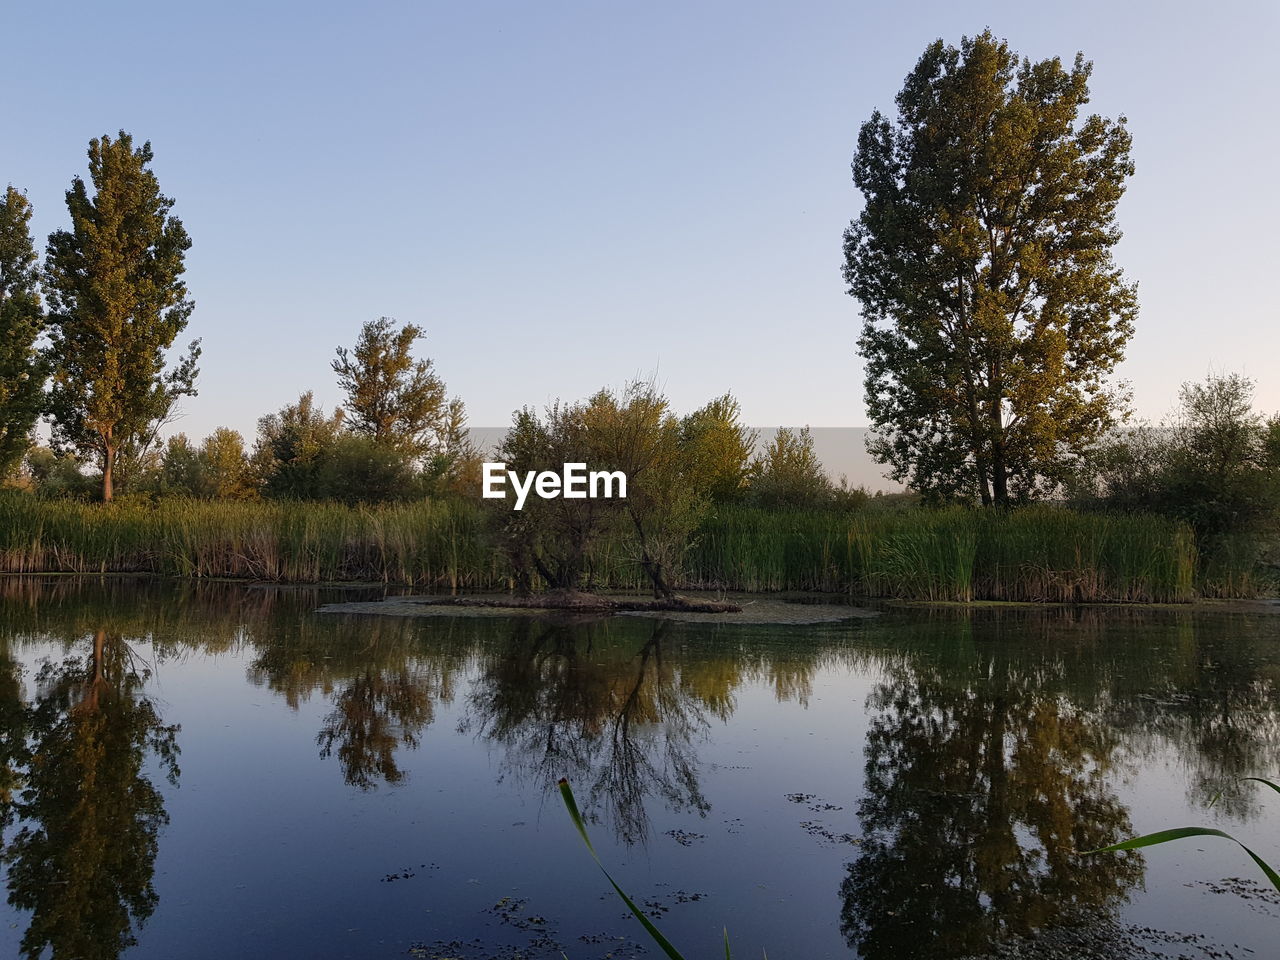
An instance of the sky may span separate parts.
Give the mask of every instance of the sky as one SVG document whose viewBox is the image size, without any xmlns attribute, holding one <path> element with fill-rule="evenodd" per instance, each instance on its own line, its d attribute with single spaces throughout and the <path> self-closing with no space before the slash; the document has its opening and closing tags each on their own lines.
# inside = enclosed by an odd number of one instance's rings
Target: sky
<svg viewBox="0 0 1280 960">
<path fill-rule="evenodd" d="M 186 400 L 176 428 L 197 438 L 224 424 L 252 437 L 256 420 L 312 388 L 327 409 L 341 399 L 329 366 L 338 345 L 352 345 L 363 322 L 385 315 L 428 331 L 421 348 L 478 426 L 502 426 L 519 406 L 580 397 L 638 376 L 655 376 L 680 413 L 730 389 L 740 399 L 747 424 L 864 426 L 858 307 L 841 281 L 841 233 L 862 205 L 848 171 L 858 127 L 877 108 L 890 112 L 903 79 L 931 40 L 954 43 L 987 27 L 1031 59 L 1082 53 L 1094 63 L 1091 110 L 1128 117 L 1137 171 L 1119 208 L 1118 262 L 1138 285 L 1142 313 L 1119 375 L 1131 383 L 1138 415 L 1155 419 L 1171 410 L 1181 381 L 1234 370 L 1258 379 L 1257 407 L 1280 411 L 1280 309 L 1273 282 L 1280 259 L 1280 111 L 1273 45 L 1280 23 L 1275 2 L 1073 3 L 597 2 L 63 3 L 47 0 L 6 5 L 0 79 L 4 100 L 0 179 L 27 191 L 38 243 L 68 222 L 63 195 L 75 175 L 86 176 L 88 139 L 123 129 L 154 145 L 153 169 L 192 238 L 186 279 L 197 306 L 185 336 L 203 341 L 199 396 Z"/>
</svg>

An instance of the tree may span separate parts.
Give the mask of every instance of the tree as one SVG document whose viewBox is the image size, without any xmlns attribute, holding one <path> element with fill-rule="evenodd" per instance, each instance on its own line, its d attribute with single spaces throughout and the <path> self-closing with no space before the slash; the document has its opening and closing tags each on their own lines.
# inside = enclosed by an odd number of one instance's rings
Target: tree
<svg viewBox="0 0 1280 960">
<path fill-rule="evenodd" d="M 438 431 L 436 447 L 423 466 L 422 485 L 428 495 L 449 491 L 455 494 L 473 493 L 480 487 L 482 455 L 470 438 L 464 402 L 455 396 L 446 404 Z"/>
<path fill-rule="evenodd" d="M 354 350 L 337 347 L 337 358 L 331 365 L 347 398 L 345 404 L 350 430 L 370 436 L 380 443 L 397 447 L 416 456 L 424 455 L 435 447 L 449 412 L 443 381 L 433 372 L 431 360 L 415 360 L 411 353 L 414 342 L 424 337 L 424 331 L 410 323 L 395 331 L 392 318 L 383 317 L 364 324 Z"/>
<path fill-rule="evenodd" d="M 1178 408 L 1172 417 L 1157 426 L 1145 425 L 1105 438 L 1091 454 L 1081 494 L 1083 501 L 1098 500 L 1109 508 L 1161 513 L 1185 520 L 1194 526 L 1203 551 L 1213 553 L 1239 534 L 1247 540 L 1266 539 L 1280 512 L 1280 476 L 1271 446 L 1280 434 L 1275 420 L 1268 422 L 1253 410 L 1254 382 L 1240 374 L 1210 374 L 1203 382 L 1186 382 L 1180 387 Z"/>
<path fill-rule="evenodd" d="M 552 588 L 575 589 L 590 571 L 593 543 L 604 533 L 612 529 L 651 582 L 656 598 L 671 598 L 679 566 L 707 504 L 706 491 L 682 442 L 681 421 L 670 411 L 668 402 L 652 382 L 634 381 L 618 393 L 604 388 L 584 402 L 573 404 L 556 403 L 547 408 L 545 418 L 526 408 L 518 412 L 497 454 L 508 469 L 522 475 L 530 471 L 553 470 L 567 463 L 586 463 L 592 470 L 621 471 L 627 478 L 625 498 L 530 498 L 521 511 L 504 510 L 503 539 L 521 591 L 532 584 L 531 567 Z"/>
<path fill-rule="evenodd" d="M 219 427 L 203 441 L 200 451 L 205 495 L 219 499 L 242 499 L 251 496 L 253 492 L 248 479 L 248 460 L 242 435 L 237 431 L 224 427 Z"/>
<path fill-rule="evenodd" d="M 282 408 L 278 413 L 265 416 L 258 420 L 258 437 L 252 460 L 255 473 L 265 495 L 285 499 L 317 499 L 322 497 L 323 469 L 343 429 L 343 413 L 339 409 L 326 418 L 322 409 L 315 405 L 312 391 L 301 394 L 297 403 Z"/>
<path fill-rule="evenodd" d="M 495 509 L 502 512 L 501 541 L 513 568 L 519 593 L 529 592 L 535 571 L 552 589 L 577 589 L 589 566 L 590 550 L 596 538 L 605 530 L 615 514 L 607 501 L 594 498 L 544 498 L 530 497 L 521 511 L 510 510 L 504 501 Z M 497 457 L 518 474 L 555 468 L 563 463 L 582 462 L 598 466 L 588 439 L 582 405 L 557 402 L 547 407 L 545 418 L 527 407 L 514 413 L 513 422 L 497 451 Z"/>
<path fill-rule="evenodd" d="M 626 539 L 634 558 L 651 582 L 655 599 L 668 599 L 674 596 L 673 584 L 707 504 L 706 490 L 689 471 L 691 461 L 682 442 L 681 422 L 671 411 L 668 401 L 652 381 L 639 380 L 628 383 L 619 395 L 605 388 L 589 399 L 583 410 L 583 420 L 594 461 L 606 464 L 608 470 L 621 470 L 628 478 L 628 497 L 616 501 L 616 509 L 622 513 Z"/>
<path fill-rule="evenodd" d="M 29 450 L 24 461 L 25 472 L 37 493 L 45 497 L 70 497 L 78 499 L 89 499 L 97 488 L 93 478 L 86 475 L 81 469 L 82 465 L 73 453 L 56 451 L 48 446 L 38 445 Z"/>
<path fill-rule="evenodd" d="M 189 496 L 203 496 L 203 469 L 199 449 L 195 447 L 185 433 L 178 433 L 168 438 L 161 454 L 159 469 L 159 486 L 162 493 Z"/>
<path fill-rule="evenodd" d="M 862 306 L 864 323 L 859 346 L 867 362 L 865 395 L 875 434 L 868 448 L 899 479 L 932 499 L 971 498 L 999 506 L 1058 485 L 1071 461 L 1122 417 L 1126 395 L 1107 380 L 1132 333 L 1137 310 L 1136 289 L 1114 263 L 1110 251 L 1120 237 L 1114 210 L 1134 169 L 1124 117 L 1114 122 L 1093 114 L 1080 121 L 1092 66 L 1078 54 L 1069 71 L 1055 58 L 1032 64 L 987 31 L 952 48 L 938 41 L 928 46 L 897 97 L 898 120 L 894 123 L 877 111 L 861 128 L 852 165 L 854 182 L 865 196 L 865 208 L 844 234 L 845 279 Z"/>
<path fill-rule="evenodd" d="M 338 434 L 332 446 L 323 456 L 318 477 L 320 485 L 313 496 L 351 504 L 409 499 L 419 492 L 419 476 L 413 462 L 404 451 L 379 443 L 372 438 L 347 431 Z"/>
<path fill-rule="evenodd" d="M 752 499 L 767 507 L 811 505 L 832 499 L 833 488 L 814 449 L 812 434 L 807 426 L 797 431 L 782 427 L 751 464 L 749 478 Z"/>
<path fill-rule="evenodd" d="M 737 399 L 727 393 L 681 419 L 681 442 L 684 448 L 688 471 L 694 478 L 695 485 L 704 490 L 711 501 L 722 502 L 740 499 L 745 489 L 749 463 L 756 440 L 756 433 L 741 423 L 741 409 Z"/>
<path fill-rule="evenodd" d="M 164 724 L 154 701 L 144 691 L 149 675 L 120 635 L 100 628 L 93 632 L 91 653 L 57 664 L 47 663 L 37 676 L 38 700 L 25 711 L 25 731 L 31 745 L 15 810 L 19 827 L 3 849 L 11 905 L 31 915 L 18 949 L 30 960 L 47 955 L 113 960 L 136 942 L 136 930 L 152 915 L 159 901 L 153 881 L 160 829 L 168 822 L 163 796 L 152 777 L 159 772 L 175 787 L 179 779 L 177 725 Z"/>
<path fill-rule="evenodd" d="M 45 363 L 35 346 L 44 325 L 44 314 L 37 287 L 37 259 L 29 232 L 32 209 L 25 196 L 10 185 L 0 203 L 0 480 L 19 463 L 31 444 L 30 434 L 41 409 L 46 372 Z"/>
<path fill-rule="evenodd" d="M 160 459 L 159 470 L 159 486 L 162 492 L 208 499 L 241 499 L 251 496 L 253 492 L 248 475 L 248 459 L 245 453 L 243 437 L 236 431 L 221 426 L 207 437 L 197 449 L 183 433 L 169 437 Z"/>
<path fill-rule="evenodd" d="M 1179 414 L 1174 427 L 1177 446 L 1185 458 L 1212 483 L 1222 485 L 1243 471 L 1256 470 L 1263 465 L 1267 428 L 1263 417 L 1253 410 L 1254 381 L 1237 373 L 1211 374 L 1202 383 L 1185 381 L 1179 391 Z"/>
<path fill-rule="evenodd" d="M 113 500 L 113 478 L 118 452 L 131 443 L 137 451 L 154 443 L 159 426 L 172 416 L 179 397 L 193 395 L 200 346 L 194 340 L 174 367 L 165 370 L 165 353 L 186 326 L 194 305 L 181 278 L 190 240 L 180 220 L 170 215 L 173 200 L 161 195 L 157 178 L 149 168 L 153 157 L 150 142 L 135 150 L 131 136 L 122 130 L 114 142 L 108 135 L 91 141 L 87 155 L 95 195 L 90 197 L 85 181 L 77 176 L 66 196 L 72 229 L 56 231 L 49 238 L 44 280 L 48 298 L 53 376 L 50 403 L 57 440 L 97 459 L 102 469 L 102 500 Z"/>
</svg>

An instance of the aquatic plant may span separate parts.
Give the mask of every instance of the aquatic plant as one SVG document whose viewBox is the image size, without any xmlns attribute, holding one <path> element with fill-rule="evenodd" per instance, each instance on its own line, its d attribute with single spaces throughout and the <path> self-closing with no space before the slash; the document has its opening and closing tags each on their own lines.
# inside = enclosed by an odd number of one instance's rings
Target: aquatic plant
<svg viewBox="0 0 1280 960">
<path fill-rule="evenodd" d="M 1280 873 L 1250 848 L 1227 832 L 1212 828 L 1198 827 L 1184 827 L 1159 831 L 1134 838 L 1094 850 L 1086 851 L 1087 854 L 1102 853 L 1136 849 L 1144 847 L 1158 845 L 1189 837 L 1209 836 L 1227 839 L 1239 845 L 1260 868 L 1276 890 L 1280 893 Z M 1249 777 L 1242 779 L 1263 784 L 1280 794 L 1280 784 L 1264 778 Z"/>
<path fill-rule="evenodd" d="M 961 508 L 851 511 L 723 505 L 702 519 L 683 553 L 681 588 L 757 591 L 802 590 L 929 601 L 1132 602 L 1183 602 L 1196 596 L 1198 555 L 1192 529 L 1179 521 L 1149 515 L 1084 513 L 1047 505 L 1004 511 Z M 200 578 L 235 578 L 290 582 L 358 581 L 395 583 L 454 590 L 508 589 L 513 573 L 492 520 L 480 503 L 454 498 L 358 506 L 327 502 L 166 500 L 103 505 L 14 494 L 0 495 L 0 573 L 63 572 L 134 572 Z M 627 535 L 611 528 L 593 541 L 581 570 L 587 586 L 636 591 L 651 586 Z M 1250 595 L 1258 584 L 1247 577 L 1222 577 L 1213 572 L 1205 589 L 1218 596 Z"/>
<path fill-rule="evenodd" d="M 993 600 L 1047 602 L 1182 602 L 1195 596 L 1197 551 L 1190 527 L 1177 521 L 1151 515 L 1083 513 L 1049 505 L 1002 511 L 961 508 L 840 512 L 723 506 L 704 522 L 685 562 L 688 581 L 699 586 L 728 589 L 841 591 L 855 595 L 938 601 Z"/>
<path fill-rule="evenodd" d="M 562 799 L 573 823 L 591 855 L 615 891 L 644 928 L 648 934 L 670 960 L 685 960 L 684 956 L 679 952 L 625 892 L 613 878 L 603 864 L 595 850 L 588 835 L 585 822 L 579 811 L 568 780 L 561 777 L 558 784 Z M 730 946 L 726 928 L 724 935 L 725 959 L 731 960 Z"/>
</svg>

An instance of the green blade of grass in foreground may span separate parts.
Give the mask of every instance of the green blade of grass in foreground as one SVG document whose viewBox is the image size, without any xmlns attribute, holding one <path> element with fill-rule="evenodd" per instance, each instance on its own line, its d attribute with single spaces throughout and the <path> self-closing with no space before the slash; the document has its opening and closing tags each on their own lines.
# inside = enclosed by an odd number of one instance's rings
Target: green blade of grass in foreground
<svg viewBox="0 0 1280 960">
<path fill-rule="evenodd" d="M 622 900 L 670 960 L 684 960 L 684 958 L 614 880 L 599 858 L 589 838 L 584 821 L 579 811 L 568 781 L 562 777 L 558 784 L 563 801 L 573 822 L 592 857 Z M 726 935 L 726 960 L 730 960 Z"/>
<path fill-rule="evenodd" d="M 1241 780 L 1246 781 L 1258 782 L 1265 785 L 1280 794 L 1280 784 L 1277 783 L 1265 778 L 1253 777 L 1246 777 Z"/>
<path fill-rule="evenodd" d="M 1086 851 L 1087 854 L 1111 852 L 1135 849 L 1162 844 L 1175 840 L 1191 837 L 1208 836 L 1224 838 L 1237 844 L 1246 852 L 1263 871 L 1277 891 L 1280 891 L 1280 875 L 1265 861 L 1247 846 L 1226 832 L 1212 828 L 1192 827 L 1184 827 L 1155 832 L 1091 851 Z M 1280 792 L 1280 788 L 1269 781 L 1260 781 L 1265 783 Z"/>
</svg>

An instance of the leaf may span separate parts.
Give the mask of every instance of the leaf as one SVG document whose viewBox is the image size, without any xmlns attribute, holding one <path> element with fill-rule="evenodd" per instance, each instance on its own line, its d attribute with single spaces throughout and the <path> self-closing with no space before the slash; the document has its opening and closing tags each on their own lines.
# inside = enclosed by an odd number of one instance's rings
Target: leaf
<svg viewBox="0 0 1280 960">
<path fill-rule="evenodd" d="M 1089 854 L 1128 850 L 1167 843 L 1171 841 L 1190 837 L 1207 836 L 1224 838 L 1237 844 L 1250 856 L 1266 875 L 1276 890 L 1280 892 L 1280 875 L 1265 861 L 1248 847 L 1226 832 L 1212 828 L 1192 827 L 1184 827 L 1171 829 L 1145 835 L 1084 853 Z M 1269 781 L 1261 781 L 1276 789 L 1280 789 Z"/>
<path fill-rule="evenodd" d="M 1251 777 L 1246 777 L 1242 780 L 1257 782 L 1265 785 L 1280 794 L 1280 785 L 1273 781 L 1265 778 Z"/>
<path fill-rule="evenodd" d="M 644 927 L 651 937 L 671 960 L 684 960 L 684 958 L 614 880 L 600 860 L 589 838 L 584 821 L 579 811 L 567 779 L 561 778 L 558 784 L 563 800 L 572 820 L 592 857 L 622 900 Z"/>
</svg>

